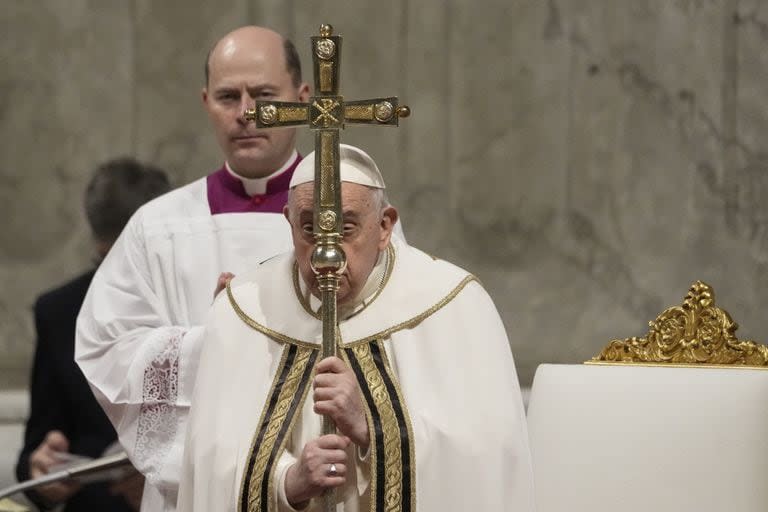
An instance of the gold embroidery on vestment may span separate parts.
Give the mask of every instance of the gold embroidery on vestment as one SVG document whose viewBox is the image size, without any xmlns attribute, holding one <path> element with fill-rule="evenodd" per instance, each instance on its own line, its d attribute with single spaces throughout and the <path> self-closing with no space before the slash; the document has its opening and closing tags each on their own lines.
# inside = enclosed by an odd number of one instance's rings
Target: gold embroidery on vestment
<svg viewBox="0 0 768 512">
<path fill-rule="evenodd" d="M 349 348 L 354 354 L 363 374 L 365 382 L 359 384 L 367 387 L 373 400 L 381 425 L 384 453 L 380 455 L 376 447 L 372 416 L 372 412 L 366 400 L 363 399 L 369 424 L 371 473 L 371 512 L 396 512 L 400 510 L 403 499 L 403 480 L 409 479 L 411 492 L 407 498 L 411 503 L 411 510 L 415 511 L 415 478 L 414 474 L 415 460 L 414 437 L 411 422 L 398 381 L 392 370 L 382 343 L 375 341 L 370 343 L 356 345 Z M 381 374 L 372 356 L 370 347 L 371 343 L 377 344 L 385 371 L 395 390 L 404 420 L 408 438 L 409 454 L 409 474 L 403 475 L 404 462 L 401 447 L 401 428 L 394 407 L 392 399 Z M 380 485 L 384 485 L 384 511 L 376 510 L 376 491 Z M 379 457 L 384 457 L 385 482 L 377 482 L 376 469 Z M 350 363 L 345 351 L 341 351 L 346 361 Z"/>
<path fill-rule="evenodd" d="M 401 323 L 364 338 L 347 342 L 342 342 L 341 346 L 348 347 L 374 340 L 387 338 L 397 331 L 414 327 L 449 303 L 471 282 L 475 281 L 479 282 L 475 276 L 470 274 L 465 277 L 456 287 L 443 298 L 425 311 Z M 278 342 L 292 344 L 299 346 L 317 348 L 317 344 L 304 341 L 289 337 L 260 324 L 250 317 L 239 307 L 228 283 L 226 289 L 231 304 L 239 318 L 251 328 Z M 308 313 L 315 315 L 310 309 Z"/>
<path fill-rule="evenodd" d="M 315 350 L 302 347 L 296 347 L 296 353 L 290 370 L 282 385 L 274 408 L 269 418 L 266 418 L 269 404 L 276 391 L 278 381 L 287 363 L 287 357 L 290 347 L 286 346 L 276 373 L 249 450 L 242 485 L 248 485 L 248 501 L 247 508 L 248 512 L 259 512 L 276 509 L 276 498 L 274 494 L 274 474 L 277 464 L 273 464 L 269 475 L 265 475 L 265 471 L 279 434 L 283 427 L 290 407 L 298 391 L 310 357 Z M 291 419 L 287 431 L 275 457 L 275 462 L 279 459 L 296 418 L 299 414 L 295 413 Z M 261 487 L 265 476 L 269 479 L 268 490 L 268 503 L 262 503 L 261 494 Z M 257 439 L 266 420 L 268 423 L 260 443 L 256 446 Z M 248 468 L 254 452 L 256 453 L 254 463 L 248 479 Z M 300 402 L 303 403 L 310 385 L 304 387 Z M 242 501 L 242 491 L 245 487 L 241 487 L 241 492 L 238 501 Z M 242 511 L 242 502 L 237 508 Z"/>
<path fill-rule="evenodd" d="M 394 333 L 401 330 L 414 327 L 441 309 L 449 303 L 472 281 L 477 281 L 476 277 L 470 274 L 465 277 L 457 286 L 442 299 L 425 311 L 405 321 L 367 337 L 342 344 L 343 347 L 349 347 L 370 342 L 370 341 L 388 338 Z"/>
<path fill-rule="evenodd" d="M 233 295 L 230 284 L 228 282 L 226 289 L 230 303 L 238 317 L 247 325 L 257 331 L 278 342 L 286 344 L 292 344 L 300 347 L 309 348 L 317 348 L 317 344 L 307 342 L 293 338 L 287 336 L 258 323 L 245 313 L 239 305 Z"/>
<path fill-rule="evenodd" d="M 399 381 L 390 364 L 384 345 L 383 341 L 376 341 L 380 351 L 383 364 L 391 382 L 395 390 L 404 420 L 407 432 L 409 451 L 409 462 L 410 474 L 402 476 L 405 478 L 410 478 L 410 487 L 411 491 L 408 499 L 410 499 L 410 510 L 414 512 L 417 510 L 416 505 L 416 490 L 415 473 L 416 469 L 415 446 L 415 437 L 408 409 L 404 399 L 404 395 L 401 389 Z"/>
</svg>

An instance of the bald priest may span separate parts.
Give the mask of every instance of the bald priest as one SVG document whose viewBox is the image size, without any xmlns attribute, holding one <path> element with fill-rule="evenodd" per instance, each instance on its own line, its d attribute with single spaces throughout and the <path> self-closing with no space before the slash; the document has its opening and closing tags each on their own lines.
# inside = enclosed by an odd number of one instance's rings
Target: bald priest
<svg viewBox="0 0 768 512">
<path fill-rule="evenodd" d="M 263 263 L 246 276 L 239 276 L 217 299 L 209 316 L 187 433 L 178 511 L 320 511 L 323 491 L 332 488 L 337 512 L 376 511 L 533 511 L 533 484 L 523 406 L 513 359 L 499 314 L 487 293 L 472 275 L 449 263 L 435 259 L 391 235 L 398 213 L 386 200 L 383 180 L 374 161 L 360 149 L 341 145 L 343 243 L 349 264 L 340 282 L 338 357 L 320 359 L 322 333 L 317 285 L 309 263 L 312 247 L 314 154 L 304 158 L 295 171 L 284 213 L 291 226 L 294 250 Z M 338 434 L 321 435 L 321 414 L 332 417 Z"/>
</svg>

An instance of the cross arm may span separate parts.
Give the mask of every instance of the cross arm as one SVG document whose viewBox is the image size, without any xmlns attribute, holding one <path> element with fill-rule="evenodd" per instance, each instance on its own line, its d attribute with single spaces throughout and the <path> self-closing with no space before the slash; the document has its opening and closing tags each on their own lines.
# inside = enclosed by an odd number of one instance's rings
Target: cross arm
<svg viewBox="0 0 768 512">
<path fill-rule="evenodd" d="M 349 101 L 344 101 L 344 119 L 346 123 L 355 124 L 362 124 L 392 126 L 398 126 L 399 117 L 407 117 L 410 113 L 410 109 L 406 106 L 398 106 L 398 97 L 387 97 L 385 98 L 377 98 L 365 100 Z"/>
<path fill-rule="evenodd" d="M 258 128 L 270 128 L 294 126 L 305 125 L 309 124 L 310 114 L 310 108 L 309 104 L 300 102 L 257 101 L 254 109 L 248 109 L 245 113 L 245 119 L 249 121 L 254 121 Z"/>
</svg>

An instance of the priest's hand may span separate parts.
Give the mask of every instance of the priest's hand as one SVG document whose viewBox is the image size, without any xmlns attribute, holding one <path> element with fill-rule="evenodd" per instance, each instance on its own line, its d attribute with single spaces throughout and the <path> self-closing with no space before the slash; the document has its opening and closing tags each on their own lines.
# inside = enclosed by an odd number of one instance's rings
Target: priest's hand
<svg viewBox="0 0 768 512">
<path fill-rule="evenodd" d="M 288 469 L 285 480 L 285 492 L 287 500 L 293 508 L 300 509 L 312 498 L 320 495 L 327 489 L 338 487 L 344 484 L 346 480 L 347 464 L 347 454 L 346 450 L 350 443 L 349 438 L 340 435 L 330 434 L 314 439 L 306 444 L 297 462 Z"/>
<path fill-rule="evenodd" d="M 61 463 L 60 455 L 68 452 L 69 442 L 62 432 L 55 430 L 48 432 L 42 443 L 29 455 L 29 467 L 30 477 L 34 479 L 48 474 L 53 467 Z M 38 488 L 35 492 L 51 504 L 57 504 L 65 501 L 80 489 L 78 482 L 65 480 Z"/>
<path fill-rule="evenodd" d="M 222 272 L 219 276 L 217 282 L 214 292 L 213 296 L 214 300 L 218 294 L 225 289 L 227 285 L 235 276 L 235 275 L 229 272 Z"/>
<path fill-rule="evenodd" d="M 317 372 L 313 384 L 314 411 L 318 414 L 327 415 L 333 420 L 339 432 L 348 437 L 364 452 L 368 449 L 369 441 L 369 428 L 362 401 L 362 395 L 354 373 L 342 360 L 336 357 L 328 357 L 317 364 Z"/>
</svg>

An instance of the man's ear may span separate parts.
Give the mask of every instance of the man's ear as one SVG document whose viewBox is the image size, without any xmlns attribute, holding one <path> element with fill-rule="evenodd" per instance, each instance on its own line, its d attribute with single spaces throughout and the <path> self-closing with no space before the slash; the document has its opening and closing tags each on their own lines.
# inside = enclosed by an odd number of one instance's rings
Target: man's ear
<svg viewBox="0 0 768 512">
<path fill-rule="evenodd" d="M 387 246 L 389 244 L 394 227 L 399 218 L 399 214 L 396 208 L 390 205 L 384 208 L 380 222 L 381 232 L 379 247 L 379 250 L 384 250 Z"/>
<path fill-rule="evenodd" d="M 304 81 L 299 88 L 299 92 L 298 97 L 300 102 L 308 102 L 309 100 L 310 92 L 309 85 L 305 82 Z"/>
<path fill-rule="evenodd" d="M 283 208 L 282 212 L 284 216 L 289 223 L 290 224 L 289 208 L 287 204 L 286 204 Z"/>
<path fill-rule="evenodd" d="M 208 102 L 208 94 L 207 87 L 203 87 L 201 93 L 201 98 L 204 105 L 205 106 L 207 106 Z"/>
</svg>

